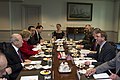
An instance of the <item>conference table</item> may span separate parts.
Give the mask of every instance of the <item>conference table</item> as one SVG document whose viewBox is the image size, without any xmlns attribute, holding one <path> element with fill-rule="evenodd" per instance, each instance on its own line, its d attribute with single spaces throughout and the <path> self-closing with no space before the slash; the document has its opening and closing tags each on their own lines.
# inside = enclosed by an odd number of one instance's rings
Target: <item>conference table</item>
<svg viewBox="0 0 120 80">
<path fill-rule="evenodd" d="M 52 61 L 52 66 L 49 70 L 51 71 L 51 74 L 47 75 L 48 79 L 44 77 L 46 76 L 45 75 L 41 75 L 40 72 L 42 69 L 36 69 L 28 70 L 24 68 L 23 69 L 18 76 L 16 80 L 20 80 L 21 78 L 21 76 L 29 76 L 38 75 L 38 80 L 94 80 L 92 77 L 88 78 L 84 75 L 82 75 L 78 76 L 77 71 L 78 69 L 74 63 L 73 60 L 61 59 L 58 58 L 58 54 L 59 52 L 57 50 L 57 46 L 59 46 L 54 44 L 53 47 L 53 49 L 51 53 L 52 55 L 52 59 L 51 57 Z M 71 68 L 71 72 L 65 73 L 58 72 L 60 71 L 58 70 L 60 65 L 62 62 L 67 62 L 70 68 Z M 42 60 L 43 56 L 42 58 L 40 57 L 41 58 L 36 57 L 38 58 L 30 57 L 31 60 Z M 65 53 L 69 53 L 66 46 L 64 46 L 65 50 Z M 29 79 L 32 80 L 34 79 Z M 43 63 L 45 63 L 44 61 Z"/>
</svg>

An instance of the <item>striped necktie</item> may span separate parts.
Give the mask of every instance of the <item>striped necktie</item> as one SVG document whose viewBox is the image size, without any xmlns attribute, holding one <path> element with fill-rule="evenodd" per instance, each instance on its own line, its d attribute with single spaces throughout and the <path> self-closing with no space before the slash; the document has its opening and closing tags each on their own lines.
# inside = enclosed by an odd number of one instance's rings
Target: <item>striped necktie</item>
<svg viewBox="0 0 120 80">
<path fill-rule="evenodd" d="M 23 60 L 20 53 L 20 50 L 18 49 L 17 53 L 21 61 L 22 63 L 23 61 Z"/>
</svg>

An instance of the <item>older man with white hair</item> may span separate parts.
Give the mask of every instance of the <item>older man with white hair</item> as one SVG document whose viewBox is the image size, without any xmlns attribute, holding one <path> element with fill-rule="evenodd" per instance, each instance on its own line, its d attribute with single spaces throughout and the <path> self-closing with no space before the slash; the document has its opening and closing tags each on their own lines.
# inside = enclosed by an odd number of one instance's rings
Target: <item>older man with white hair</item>
<svg viewBox="0 0 120 80">
<path fill-rule="evenodd" d="M 23 40 L 20 34 L 12 34 L 10 40 L 10 44 L 6 44 L 5 50 L 3 50 L 6 57 L 8 61 L 8 68 L 6 70 L 9 75 L 10 80 L 16 80 L 17 77 L 22 69 L 25 63 L 26 64 L 26 62 L 24 62 L 24 60 L 22 56 L 21 51 L 18 49 L 22 46 Z"/>
</svg>

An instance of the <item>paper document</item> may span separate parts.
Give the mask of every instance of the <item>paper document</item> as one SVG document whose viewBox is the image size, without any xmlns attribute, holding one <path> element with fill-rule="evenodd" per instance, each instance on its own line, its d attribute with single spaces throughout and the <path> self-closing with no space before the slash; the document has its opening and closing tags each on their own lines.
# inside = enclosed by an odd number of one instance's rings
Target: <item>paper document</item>
<svg viewBox="0 0 120 80">
<path fill-rule="evenodd" d="M 33 75 L 35 76 L 21 76 L 21 79 L 19 80 L 38 80 L 38 75 Z"/>
<path fill-rule="evenodd" d="M 31 61 L 30 65 L 31 64 L 41 64 L 41 61 Z"/>
<path fill-rule="evenodd" d="M 96 79 L 101 80 L 112 80 L 110 79 L 109 79 L 109 75 L 106 73 L 102 73 L 98 74 L 95 74 L 92 76 Z"/>
</svg>

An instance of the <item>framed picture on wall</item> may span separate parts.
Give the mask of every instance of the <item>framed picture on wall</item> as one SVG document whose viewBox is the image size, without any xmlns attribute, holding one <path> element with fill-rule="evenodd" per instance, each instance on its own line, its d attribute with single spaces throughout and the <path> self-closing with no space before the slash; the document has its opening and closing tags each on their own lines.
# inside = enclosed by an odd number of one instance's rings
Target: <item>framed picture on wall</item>
<svg viewBox="0 0 120 80">
<path fill-rule="evenodd" d="M 91 3 L 79 3 L 71 2 L 67 2 L 67 20 L 70 21 L 92 21 L 92 12 L 93 4 Z"/>
</svg>

